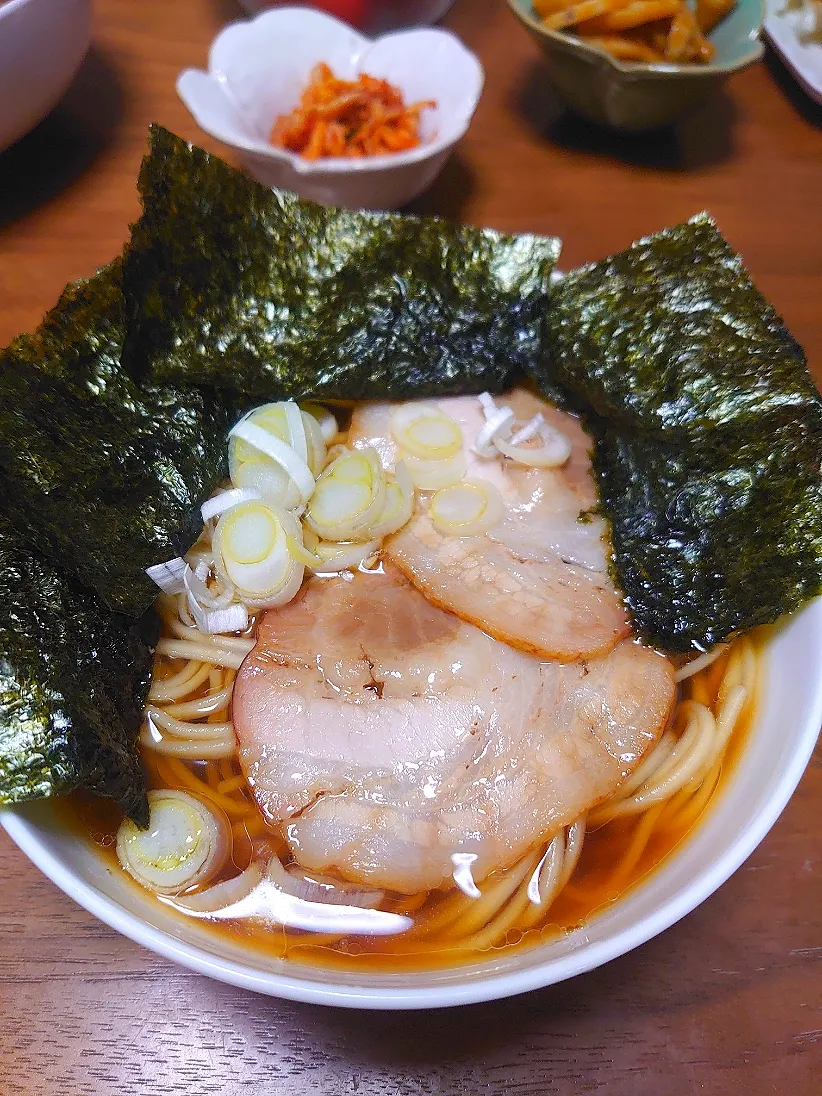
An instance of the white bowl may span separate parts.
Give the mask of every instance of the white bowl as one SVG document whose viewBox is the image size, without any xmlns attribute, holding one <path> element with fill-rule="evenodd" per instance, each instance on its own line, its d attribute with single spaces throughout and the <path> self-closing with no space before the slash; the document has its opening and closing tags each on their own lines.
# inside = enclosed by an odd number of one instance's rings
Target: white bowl
<svg viewBox="0 0 822 1096">
<path fill-rule="evenodd" d="M 370 34 L 376 30 L 380 32 L 404 26 L 414 26 L 437 22 L 452 7 L 454 0 L 377 0 L 373 12 L 368 15 L 367 28 Z M 240 0 L 241 5 L 252 14 L 282 4 L 282 0 Z M 334 4 L 321 6 L 334 9 Z"/>
<path fill-rule="evenodd" d="M 4 150 L 35 127 L 58 103 L 80 67 L 91 41 L 91 0 L 10 0 L 0 6 L 0 151 Z"/>
<path fill-rule="evenodd" d="M 608 910 L 592 918 L 584 928 L 535 948 L 494 957 L 485 962 L 449 970 L 389 975 L 341 973 L 266 958 L 174 916 L 120 874 L 112 871 L 91 844 L 61 829 L 53 807 L 47 801 L 0 813 L 0 821 L 15 842 L 50 879 L 93 914 L 135 941 L 198 972 L 238 986 L 285 998 L 337 1006 L 390 1009 L 441 1007 L 500 998 L 553 984 L 594 968 L 633 949 L 686 915 L 719 887 L 753 851 L 777 819 L 799 781 L 812 752 L 822 720 L 822 603 L 819 599 L 778 631 L 765 657 L 761 707 L 744 750 L 726 785 L 698 826 L 659 869 Z"/>
<path fill-rule="evenodd" d="M 370 40 L 333 17 L 305 7 L 272 8 L 253 19 L 228 25 L 214 40 L 209 55 L 209 72 L 189 68 L 177 80 L 178 93 L 200 126 L 212 136 L 236 149 L 250 174 L 265 185 L 292 191 L 323 204 L 370 209 L 398 209 L 433 183 L 454 146 L 469 127 L 485 81 L 479 61 L 452 33 L 436 29 L 411 30 Z M 342 78 L 351 79 L 362 71 L 388 80 L 400 88 L 407 103 L 434 98 L 438 107 L 422 113 L 420 147 L 410 151 L 359 160 L 332 158 L 313 161 L 270 145 L 268 137 L 276 117 L 295 108 L 313 67 L 323 60 Z"/>
</svg>

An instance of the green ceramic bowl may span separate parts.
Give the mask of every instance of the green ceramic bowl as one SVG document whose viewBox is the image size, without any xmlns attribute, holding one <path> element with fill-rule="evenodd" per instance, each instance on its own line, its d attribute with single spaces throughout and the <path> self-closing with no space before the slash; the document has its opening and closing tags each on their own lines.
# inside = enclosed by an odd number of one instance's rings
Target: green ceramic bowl
<svg viewBox="0 0 822 1096">
<path fill-rule="evenodd" d="M 531 0 L 507 0 L 512 11 L 543 49 L 548 77 L 565 102 L 576 112 L 593 121 L 620 130 L 637 132 L 665 125 L 702 102 L 731 74 L 749 66 L 762 58 L 763 48 L 759 36 L 764 16 L 763 0 L 738 0 L 735 8 L 716 28 L 709 37 L 716 50 L 715 59 L 709 64 L 623 63 L 572 35 L 546 29 L 536 14 Z"/>
</svg>

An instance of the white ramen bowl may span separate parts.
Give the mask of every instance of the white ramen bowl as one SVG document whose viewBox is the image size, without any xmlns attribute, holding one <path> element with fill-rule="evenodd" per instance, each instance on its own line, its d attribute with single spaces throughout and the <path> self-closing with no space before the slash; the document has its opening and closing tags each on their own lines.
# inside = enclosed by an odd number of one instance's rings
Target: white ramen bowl
<svg viewBox="0 0 822 1096">
<path fill-rule="evenodd" d="M 266 186 L 288 190 L 326 205 L 385 210 L 401 207 L 426 189 L 440 172 L 455 145 L 468 129 L 483 89 L 484 75 L 479 61 L 451 32 L 426 28 L 387 35 L 373 41 L 329 15 L 306 7 L 272 8 L 249 21 L 233 23 L 221 31 L 210 48 L 208 71 L 186 69 L 177 80 L 177 92 L 203 130 L 236 150 L 249 174 Z M 362 72 L 387 80 L 401 89 L 406 103 L 434 99 L 438 105 L 421 115 L 419 148 L 393 154 L 359 159 L 330 158 L 313 161 L 270 144 L 268 136 L 277 117 L 294 109 L 316 63 L 327 62 L 338 77 L 352 79 Z"/>
<path fill-rule="evenodd" d="M 743 751 L 730 776 L 700 822 L 663 865 L 611 907 L 591 919 L 585 927 L 531 949 L 510 951 L 466 967 L 401 974 L 344 973 L 269 958 L 174 915 L 121 873 L 113 871 L 92 844 L 62 829 L 53 806 L 46 802 L 0 812 L 0 822 L 22 850 L 63 891 L 103 921 L 140 944 L 201 974 L 269 995 L 332 1006 L 389 1009 L 432 1008 L 492 1000 L 547 986 L 590 970 L 633 949 L 678 921 L 713 893 L 749 856 L 773 825 L 795 789 L 814 748 L 822 718 L 822 600 L 817 600 L 778 631 L 763 658 L 763 679 L 758 714 Z"/>
<path fill-rule="evenodd" d="M 8 0 L 0 5 L 0 152 L 30 131 L 55 107 L 71 83 L 88 50 L 91 38 L 91 0 Z"/>
</svg>

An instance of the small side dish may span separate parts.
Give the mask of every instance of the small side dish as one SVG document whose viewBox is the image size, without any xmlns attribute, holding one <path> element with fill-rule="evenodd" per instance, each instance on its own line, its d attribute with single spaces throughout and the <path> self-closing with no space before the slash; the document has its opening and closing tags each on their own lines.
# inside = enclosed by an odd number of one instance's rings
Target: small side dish
<svg viewBox="0 0 822 1096">
<path fill-rule="evenodd" d="M 456 36 L 444 30 L 427 27 L 370 39 L 322 12 L 306 7 L 275 7 L 248 21 L 229 25 L 220 32 L 211 46 L 207 72 L 189 68 L 178 77 L 177 91 L 202 129 L 236 149 L 248 173 L 258 182 L 329 206 L 381 210 L 397 209 L 416 197 L 433 181 L 470 124 L 483 87 L 484 75 L 479 61 Z M 270 139 L 278 119 L 292 114 L 317 68 L 325 77 L 311 95 L 337 97 L 342 81 L 355 87 L 348 102 L 313 107 L 307 119 L 297 114 Z M 431 103 L 427 109 L 414 110 L 414 104 Z"/>
<path fill-rule="evenodd" d="M 621 61 L 636 62 L 706 63 L 714 59 L 715 49 L 706 37 L 735 6 L 737 0 L 696 0 L 695 6 L 686 0 L 577 0 L 569 5 L 563 0 L 534 0 L 534 7 L 547 29 L 574 34 Z"/>
<path fill-rule="evenodd" d="M 385 80 L 361 73 L 353 80 L 344 80 L 336 76 L 324 61 L 312 70 L 310 81 L 294 110 L 277 118 L 271 133 L 271 143 L 315 161 L 323 157 L 359 157 L 391 154 L 416 148 L 421 144 L 420 115 L 424 110 L 437 108 L 436 100 L 424 100 L 406 105 L 401 90 Z"/>
<path fill-rule="evenodd" d="M 818 0 L 766 0 L 767 12 L 765 20 L 765 30 L 770 41 L 806 93 L 818 102 L 822 103 L 822 2 Z"/>
<path fill-rule="evenodd" d="M 760 60 L 764 51 L 760 39 L 762 20 L 762 0 L 738 0 L 710 34 L 711 58 L 701 46 L 700 60 L 672 60 L 664 56 L 666 47 L 676 52 L 693 52 L 701 37 L 686 32 L 694 26 L 687 11 L 677 20 L 669 0 L 633 2 L 599 15 L 594 0 L 586 0 L 586 5 L 568 4 L 571 15 L 560 15 L 562 4 L 556 0 L 558 21 L 598 19 L 623 21 L 625 30 L 585 34 L 568 32 L 581 24 L 572 22 L 567 29 L 552 30 L 536 11 L 533 0 L 507 0 L 511 11 L 543 50 L 546 78 L 572 110 L 593 122 L 626 132 L 641 132 L 672 123 L 714 95 L 727 78 Z M 667 3 L 669 14 L 650 24 L 643 21 L 653 12 L 661 13 Z M 703 6 L 703 17 L 708 17 L 712 10 Z M 630 25 L 635 17 L 639 27 Z"/>
</svg>

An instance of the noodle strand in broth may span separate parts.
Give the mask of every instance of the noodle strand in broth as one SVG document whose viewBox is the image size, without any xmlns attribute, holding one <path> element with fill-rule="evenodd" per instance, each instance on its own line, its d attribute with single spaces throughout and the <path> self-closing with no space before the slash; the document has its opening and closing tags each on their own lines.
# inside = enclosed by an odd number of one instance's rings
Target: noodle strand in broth
<svg viewBox="0 0 822 1096">
<path fill-rule="evenodd" d="M 676 842 L 698 819 L 718 786 L 732 735 L 749 716 L 755 700 L 758 660 L 755 640 L 744 637 L 683 667 L 678 674 L 680 694 L 671 725 L 616 794 L 504 871 L 494 873 L 484 881 L 480 898 L 471 898 L 458 889 L 386 898 L 386 908 L 413 918 L 413 928 L 400 937 L 354 939 L 246 924 L 236 926 L 237 931 L 275 954 L 352 963 L 369 958 L 395 968 L 418 963 L 426 954 L 456 961 L 526 939 L 535 940 L 576 922 L 569 910 L 580 908 L 579 922 L 631 886 L 648 868 L 643 866 L 650 844 L 668 834 Z M 164 627 L 150 699 L 143 751 L 153 787 L 183 789 L 206 798 L 228 816 L 233 841 L 232 872 L 243 872 L 262 848 L 282 857 L 287 849 L 282 834 L 261 815 L 238 761 L 230 715 L 232 686 L 237 667 L 253 644 L 252 638 L 189 636 L 195 631 L 180 623 L 178 599 L 164 596 L 158 601 Z M 608 850 L 620 849 L 601 865 L 585 855 L 589 843 L 608 840 Z M 558 906 L 569 907 L 557 917 Z"/>
</svg>

